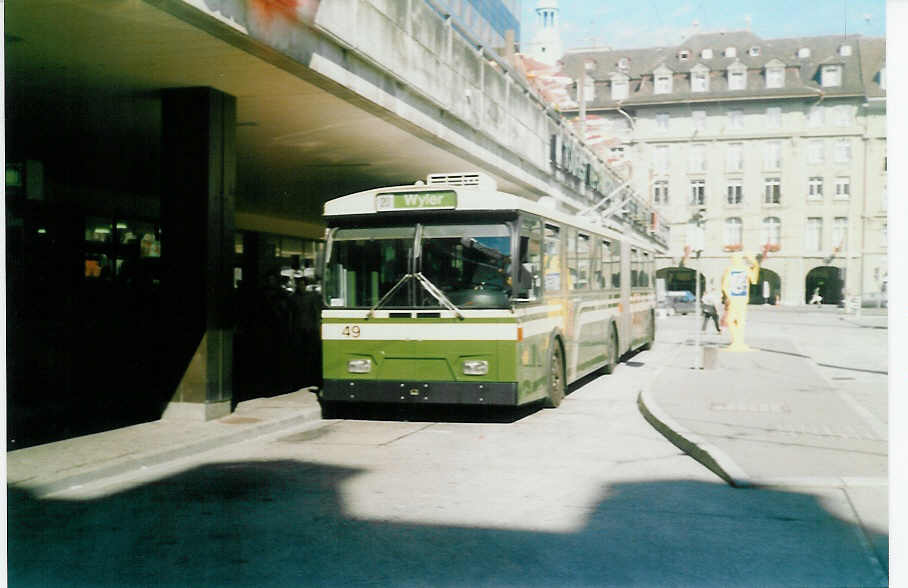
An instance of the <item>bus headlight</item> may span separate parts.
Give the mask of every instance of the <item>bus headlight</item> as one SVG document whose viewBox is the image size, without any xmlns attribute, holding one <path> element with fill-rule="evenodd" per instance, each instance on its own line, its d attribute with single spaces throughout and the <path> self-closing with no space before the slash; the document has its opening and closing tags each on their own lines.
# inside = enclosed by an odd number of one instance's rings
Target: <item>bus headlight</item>
<svg viewBox="0 0 908 588">
<path fill-rule="evenodd" d="M 361 359 L 353 359 L 348 361 L 348 372 L 353 373 L 367 373 L 371 371 L 371 359 L 367 358 Z"/>
<path fill-rule="evenodd" d="M 487 360 L 466 360 L 463 364 L 463 373 L 466 375 L 484 375 L 488 374 L 489 365 Z"/>
</svg>

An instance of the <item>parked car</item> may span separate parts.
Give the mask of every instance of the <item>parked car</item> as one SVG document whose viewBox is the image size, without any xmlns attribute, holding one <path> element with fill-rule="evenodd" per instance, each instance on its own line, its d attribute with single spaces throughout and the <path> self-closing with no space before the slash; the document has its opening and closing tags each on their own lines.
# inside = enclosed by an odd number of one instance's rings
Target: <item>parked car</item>
<svg viewBox="0 0 908 588">
<path fill-rule="evenodd" d="M 674 313 L 684 315 L 695 312 L 696 308 L 696 299 L 693 293 L 689 291 L 667 291 L 666 296 L 667 307 L 672 309 Z"/>
</svg>

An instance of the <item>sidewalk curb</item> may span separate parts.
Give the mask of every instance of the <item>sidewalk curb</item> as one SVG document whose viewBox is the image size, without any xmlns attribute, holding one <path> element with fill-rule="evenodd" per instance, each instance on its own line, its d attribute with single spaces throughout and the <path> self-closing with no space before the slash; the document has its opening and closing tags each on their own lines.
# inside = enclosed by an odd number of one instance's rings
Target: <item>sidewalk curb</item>
<svg viewBox="0 0 908 588">
<path fill-rule="evenodd" d="M 232 445 L 286 429 L 310 424 L 306 431 L 318 429 L 335 421 L 321 421 L 321 409 L 316 407 L 305 410 L 288 418 L 249 426 L 235 432 L 216 436 L 156 452 L 152 451 L 123 459 L 119 462 L 101 466 L 95 469 L 64 477 L 43 483 L 30 484 L 26 482 L 12 484 L 8 487 L 24 490 L 39 498 L 72 488 L 174 461 L 183 458 Z"/>
<path fill-rule="evenodd" d="M 637 404 L 642 415 L 653 427 L 676 446 L 724 480 L 730 485 L 737 488 L 749 488 L 754 486 L 753 482 L 731 458 L 718 448 L 685 429 L 666 413 L 651 396 L 647 390 L 641 390 L 638 395 Z"/>
</svg>

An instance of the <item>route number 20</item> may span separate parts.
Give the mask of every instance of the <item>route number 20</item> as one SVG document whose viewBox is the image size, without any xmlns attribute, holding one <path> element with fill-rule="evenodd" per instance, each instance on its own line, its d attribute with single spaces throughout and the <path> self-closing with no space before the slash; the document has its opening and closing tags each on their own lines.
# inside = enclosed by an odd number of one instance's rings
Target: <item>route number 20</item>
<svg viewBox="0 0 908 588">
<path fill-rule="evenodd" d="M 352 326 L 346 325 L 342 331 L 342 335 L 346 337 L 356 338 L 360 337 L 360 327 L 356 325 Z"/>
</svg>

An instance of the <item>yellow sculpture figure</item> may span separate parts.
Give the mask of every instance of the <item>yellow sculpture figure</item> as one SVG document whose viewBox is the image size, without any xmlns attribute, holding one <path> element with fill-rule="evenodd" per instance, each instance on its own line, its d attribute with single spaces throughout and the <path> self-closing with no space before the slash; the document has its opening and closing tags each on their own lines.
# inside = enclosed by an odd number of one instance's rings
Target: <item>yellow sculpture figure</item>
<svg viewBox="0 0 908 588">
<path fill-rule="evenodd" d="M 745 323 L 749 289 L 748 284 L 757 284 L 759 273 L 759 263 L 738 253 L 734 253 L 731 258 L 731 265 L 725 270 L 722 280 L 722 290 L 726 297 L 727 302 L 726 321 L 732 341 L 727 350 L 734 351 L 748 351 L 749 347 L 743 342 L 743 330 Z"/>
</svg>

